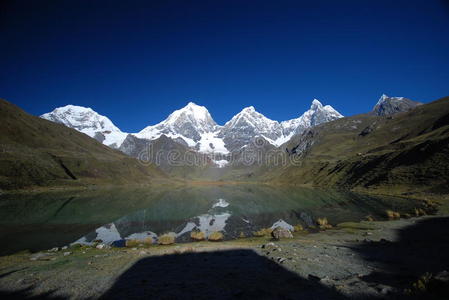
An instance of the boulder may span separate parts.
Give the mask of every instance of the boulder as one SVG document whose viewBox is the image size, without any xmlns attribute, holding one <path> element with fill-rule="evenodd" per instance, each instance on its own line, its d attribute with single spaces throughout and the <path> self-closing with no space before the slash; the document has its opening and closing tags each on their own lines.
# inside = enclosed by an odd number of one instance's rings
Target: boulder
<svg viewBox="0 0 449 300">
<path fill-rule="evenodd" d="M 273 239 L 278 240 L 282 238 L 293 238 L 292 232 L 287 229 L 281 227 L 277 227 L 271 232 L 271 237 L 272 235 Z"/>
<path fill-rule="evenodd" d="M 105 249 L 109 249 L 110 247 L 109 245 L 103 244 L 98 244 L 96 247 L 96 248 L 101 250 Z"/>
</svg>

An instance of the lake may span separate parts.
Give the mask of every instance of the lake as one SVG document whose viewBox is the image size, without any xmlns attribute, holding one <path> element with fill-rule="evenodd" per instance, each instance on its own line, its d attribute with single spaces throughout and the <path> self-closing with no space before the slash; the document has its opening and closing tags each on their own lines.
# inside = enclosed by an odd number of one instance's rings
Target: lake
<svg viewBox="0 0 449 300">
<path fill-rule="evenodd" d="M 378 220 L 386 219 L 385 210 L 390 209 L 401 212 L 412 212 L 414 207 L 419 206 L 415 200 L 390 197 L 372 196 L 334 190 L 309 188 L 277 187 L 250 184 L 207 186 L 189 186 L 173 188 L 121 188 L 90 190 L 75 192 L 59 192 L 18 195 L 8 194 L 0 195 L 0 256 L 24 250 L 37 251 L 71 244 L 75 242 L 88 244 L 98 240 L 108 243 L 130 239 L 156 238 L 163 233 L 174 232 L 177 242 L 190 242 L 190 230 L 200 230 L 207 235 L 215 231 L 223 232 L 226 240 L 236 238 L 242 235 L 251 237 L 253 232 L 265 228 L 280 226 L 288 228 L 300 224 L 305 228 L 313 226 L 317 218 L 326 217 L 332 225 L 342 222 L 364 220 L 369 214 Z"/>
</svg>

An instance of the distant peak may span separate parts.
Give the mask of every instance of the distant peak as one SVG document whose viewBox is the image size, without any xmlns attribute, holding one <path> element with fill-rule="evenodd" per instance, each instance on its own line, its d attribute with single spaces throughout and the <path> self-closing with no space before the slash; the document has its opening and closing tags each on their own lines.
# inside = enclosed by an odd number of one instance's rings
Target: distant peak
<svg viewBox="0 0 449 300">
<path fill-rule="evenodd" d="M 93 112 L 93 110 L 92 109 L 88 107 L 80 106 L 70 104 L 62 107 L 55 108 L 54 111 L 56 112 L 60 111 L 58 112 L 64 111 L 62 112 L 69 111 L 81 113 L 84 112 Z"/>
<path fill-rule="evenodd" d="M 387 94 L 382 94 L 382 95 L 378 101 L 376 105 L 379 105 L 389 100 L 394 101 L 399 101 L 404 99 L 404 97 L 392 97 L 385 95 Z"/>
<path fill-rule="evenodd" d="M 153 126 L 149 126 L 142 130 L 141 132 L 149 128 L 158 127 L 176 126 L 174 127 L 181 126 L 178 124 L 184 124 L 189 123 L 193 124 L 198 128 L 202 128 L 206 130 L 204 126 L 208 126 L 211 127 L 216 125 L 209 112 L 206 107 L 198 105 L 190 101 L 187 105 L 179 109 L 174 111 L 163 121 Z"/>
<path fill-rule="evenodd" d="M 199 105 L 191 101 L 185 106 L 185 107 L 180 110 L 183 110 L 188 109 L 188 110 L 200 112 L 200 111 L 204 112 L 208 112 L 208 109 L 204 106 Z"/>
<path fill-rule="evenodd" d="M 175 111 L 175 115 L 184 112 L 192 113 L 199 116 L 199 115 L 203 115 L 208 113 L 208 111 L 206 107 L 198 105 L 195 103 L 191 101 L 187 103 L 187 105 L 180 109 Z"/>
<path fill-rule="evenodd" d="M 389 98 L 386 94 L 382 94 L 377 103 L 377 105 L 379 105 L 385 101 Z"/>
<path fill-rule="evenodd" d="M 73 109 L 90 109 L 90 108 L 82 106 L 75 105 L 69 104 L 68 105 L 61 107 L 58 108 Z"/>
<path fill-rule="evenodd" d="M 242 111 L 243 112 L 254 112 L 255 110 L 254 106 L 247 106 L 249 107 L 245 107 Z"/>
<path fill-rule="evenodd" d="M 188 107 L 200 107 L 200 105 L 198 105 L 195 103 L 191 101 L 185 106 Z"/>
<path fill-rule="evenodd" d="M 311 109 L 315 109 L 320 108 L 323 106 L 321 102 L 319 100 L 315 99 L 312 102 Z"/>
</svg>

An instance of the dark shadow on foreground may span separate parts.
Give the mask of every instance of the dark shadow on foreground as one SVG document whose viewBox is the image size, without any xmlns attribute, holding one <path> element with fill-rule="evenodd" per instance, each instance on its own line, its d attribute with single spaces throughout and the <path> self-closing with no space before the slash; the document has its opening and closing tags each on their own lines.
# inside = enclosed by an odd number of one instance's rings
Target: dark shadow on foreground
<svg viewBox="0 0 449 300">
<path fill-rule="evenodd" d="M 413 284 L 422 276 L 427 273 L 434 277 L 444 271 L 449 271 L 449 217 L 420 220 L 414 224 L 398 231 L 398 240 L 394 242 L 385 241 L 373 242 L 368 242 L 353 248 L 365 260 L 373 263 L 376 268 L 376 270 L 361 279 L 371 284 L 383 284 L 395 287 L 401 291 L 405 289 L 412 289 L 412 294 L 421 299 L 449 299 L 449 274 L 440 276 L 424 283 L 424 290 L 420 291 L 414 289 Z"/>
<path fill-rule="evenodd" d="M 345 299 L 342 296 L 316 282 L 304 279 L 266 258 L 250 250 L 232 250 L 224 251 L 180 254 L 145 258 L 139 261 L 123 274 L 119 278 L 112 288 L 104 295 L 102 299 L 125 299 L 129 298 L 158 299 L 307 299 Z"/>
<path fill-rule="evenodd" d="M 32 290 L 33 292 L 34 287 L 29 287 L 22 290 L 12 291 L 0 291 L 0 299 L 5 300 L 17 300 L 21 299 L 34 300 L 63 300 L 67 298 L 65 298 L 60 296 L 56 296 L 52 295 L 57 291 L 52 291 L 44 293 L 37 295 L 32 295 Z"/>
</svg>

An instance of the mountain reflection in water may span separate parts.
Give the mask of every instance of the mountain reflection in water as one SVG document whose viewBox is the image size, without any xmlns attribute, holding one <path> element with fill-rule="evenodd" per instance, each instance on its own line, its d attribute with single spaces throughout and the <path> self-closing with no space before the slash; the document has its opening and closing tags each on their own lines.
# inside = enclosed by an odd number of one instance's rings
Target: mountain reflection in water
<svg viewBox="0 0 449 300">
<path fill-rule="evenodd" d="M 100 227 L 77 240 L 73 243 L 89 244 L 98 241 L 109 244 L 119 241 L 128 240 L 144 240 L 150 238 L 156 242 L 158 236 L 169 232 L 175 235 L 177 242 L 186 242 L 191 241 L 190 235 L 191 231 L 202 231 L 207 238 L 211 233 L 218 231 L 223 233 L 225 239 L 232 239 L 244 236 L 252 236 L 254 232 L 264 228 L 270 228 L 281 227 L 292 230 L 294 225 L 300 225 L 305 228 L 315 225 L 315 220 L 320 217 L 326 217 L 332 225 L 347 221 L 359 221 L 370 215 L 379 219 L 384 218 L 386 209 L 409 210 L 412 206 L 409 200 L 390 198 L 382 198 L 339 191 L 305 188 L 275 188 L 266 186 L 250 185 L 224 186 L 186 188 L 168 191 L 160 198 L 148 204 L 148 207 L 131 213 Z"/>
<path fill-rule="evenodd" d="M 289 227 L 300 224 L 304 227 L 313 226 L 317 218 L 326 217 L 331 224 L 349 221 L 359 221 L 370 215 L 377 219 L 385 219 L 385 210 L 390 209 L 402 212 L 411 212 L 416 205 L 416 200 L 387 197 L 377 197 L 346 192 L 310 188 L 286 187 L 275 187 L 264 185 L 243 184 L 239 185 L 205 186 L 186 186 L 175 188 L 128 188 L 98 189 L 82 191 L 65 191 L 24 195 L 10 194 L 0 195 L 0 239 L 9 242 L 0 244 L 0 255 L 26 250 L 37 251 L 70 244 L 76 241 L 83 243 L 90 243 L 96 240 L 101 240 L 106 243 L 126 239 L 140 240 L 150 237 L 155 241 L 159 235 L 169 232 L 175 233 L 177 242 L 190 242 L 190 232 L 195 229 L 204 232 L 206 236 L 215 231 L 221 231 L 226 239 L 238 238 L 242 235 L 251 236 L 253 232 L 265 228 L 277 226 Z"/>
</svg>

